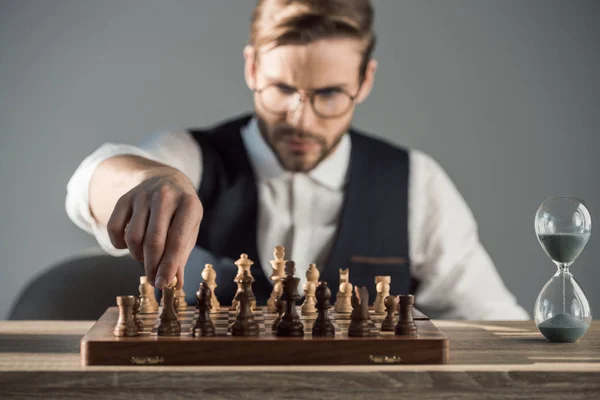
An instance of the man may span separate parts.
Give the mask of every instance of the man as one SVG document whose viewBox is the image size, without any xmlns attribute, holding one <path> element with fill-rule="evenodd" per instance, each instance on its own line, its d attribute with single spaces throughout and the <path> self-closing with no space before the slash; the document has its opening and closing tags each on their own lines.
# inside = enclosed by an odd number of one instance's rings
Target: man
<svg viewBox="0 0 600 400">
<path fill-rule="evenodd" d="M 69 183 L 66 204 L 68 215 L 78 226 L 95 235 L 103 248 L 112 254 L 130 253 L 136 260 L 143 261 L 146 274 L 161 289 L 176 276 L 179 288 L 184 285 L 190 302 L 200 279 L 200 262 L 187 262 L 193 248 L 201 249 L 204 260 L 214 263 L 218 278 L 216 294 L 223 302 L 234 296 L 235 260 L 244 252 L 253 260 L 254 290 L 259 302 L 264 302 L 271 291 L 269 260 L 276 245 L 285 245 L 287 258 L 296 261 L 297 275 L 304 281 L 308 264 L 315 262 L 332 289 L 338 286 L 339 268 L 350 268 L 350 282 L 373 289 L 376 275 L 392 275 L 392 293 L 415 293 L 418 308 L 443 318 L 497 319 L 522 319 L 528 316 L 505 287 L 479 240 L 476 224 L 466 204 L 439 165 L 423 152 L 396 147 L 350 128 L 355 108 L 367 98 L 373 85 L 377 64 L 371 57 L 376 38 L 372 30 L 373 11 L 368 0 L 308 1 L 260 0 L 252 17 L 250 43 L 244 50 L 246 83 L 254 93 L 254 114 L 226 121 L 207 130 L 200 129 L 156 135 L 140 146 L 106 144 L 83 161 Z"/>
</svg>

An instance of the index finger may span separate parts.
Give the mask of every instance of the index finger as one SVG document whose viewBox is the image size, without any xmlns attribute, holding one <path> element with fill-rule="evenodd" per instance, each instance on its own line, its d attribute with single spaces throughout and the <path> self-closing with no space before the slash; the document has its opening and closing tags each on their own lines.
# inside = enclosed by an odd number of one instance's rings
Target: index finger
<svg viewBox="0 0 600 400">
<path fill-rule="evenodd" d="M 156 282 L 157 287 L 162 288 L 168 283 L 172 281 L 180 268 L 182 271 L 192 249 L 188 245 L 192 239 L 191 238 L 199 225 L 196 221 L 197 217 L 193 207 L 183 206 L 177 209 L 174 216 L 168 231 L 163 255 L 158 266 Z"/>
</svg>

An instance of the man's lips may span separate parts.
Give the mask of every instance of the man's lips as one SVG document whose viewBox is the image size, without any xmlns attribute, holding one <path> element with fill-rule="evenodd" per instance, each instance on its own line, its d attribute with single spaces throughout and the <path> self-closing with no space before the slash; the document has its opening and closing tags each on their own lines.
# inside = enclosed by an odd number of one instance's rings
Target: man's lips
<svg viewBox="0 0 600 400">
<path fill-rule="evenodd" d="M 321 145 L 317 141 L 293 138 L 284 138 L 283 142 L 289 149 L 293 151 L 305 152 L 316 149 Z"/>
</svg>

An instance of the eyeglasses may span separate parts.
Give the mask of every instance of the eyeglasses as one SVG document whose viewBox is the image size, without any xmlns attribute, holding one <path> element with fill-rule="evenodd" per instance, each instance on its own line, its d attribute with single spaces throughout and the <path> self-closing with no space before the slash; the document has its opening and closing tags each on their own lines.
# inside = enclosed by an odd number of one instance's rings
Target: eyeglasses
<svg viewBox="0 0 600 400">
<path fill-rule="evenodd" d="M 271 113 L 279 114 L 283 114 L 296 109 L 307 97 L 315 114 L 322 118 L 335 118 L 341 116 L 350 110 L 354 103 L 356 97 L 339 88 L 323 89 L 312 91 L 305 91 L 307 94 L 302 94 L 296 89 L 283 84 L 272 83 L 260 89 L 252 90 L 257 94 L 260 101 L 264 108 Z"/>
</svg>

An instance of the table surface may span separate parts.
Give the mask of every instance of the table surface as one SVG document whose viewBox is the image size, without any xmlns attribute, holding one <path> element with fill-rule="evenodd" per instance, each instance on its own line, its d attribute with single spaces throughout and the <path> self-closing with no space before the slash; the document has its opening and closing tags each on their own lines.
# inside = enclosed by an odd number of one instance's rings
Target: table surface
<svg viewBox="0 0 600 400">
<path fill-rule="evenodd" d="M 444 365 L 293 366 L 242 367 L 134 366 L 83 367 L 80 362 L 79 341 L 95 322 L 89 321 L 0 321 L 0 398 L 20 398 L 29 397 L 58 398 L 85 393 L 85 397 L 108 396 L 115 399 L 131 397 L 132 392 L 159 394 L 164 389 L 172 399 L 195 397 L 200 394 L 216 398 L 311 398 L 342 398 L 372 396 L 379 398 L 397 398 L 399 392 L 407 395 L 414 394 L 422 398 L 541 398 L 600 398 L 600 321 L 594 321 L 591 328 L 579 342 L 560 344 L 547 342 L 537 330 L 533 321 L 436 321 L 435 325 L 450 337 L 450 364 Z"/>
</svg>

